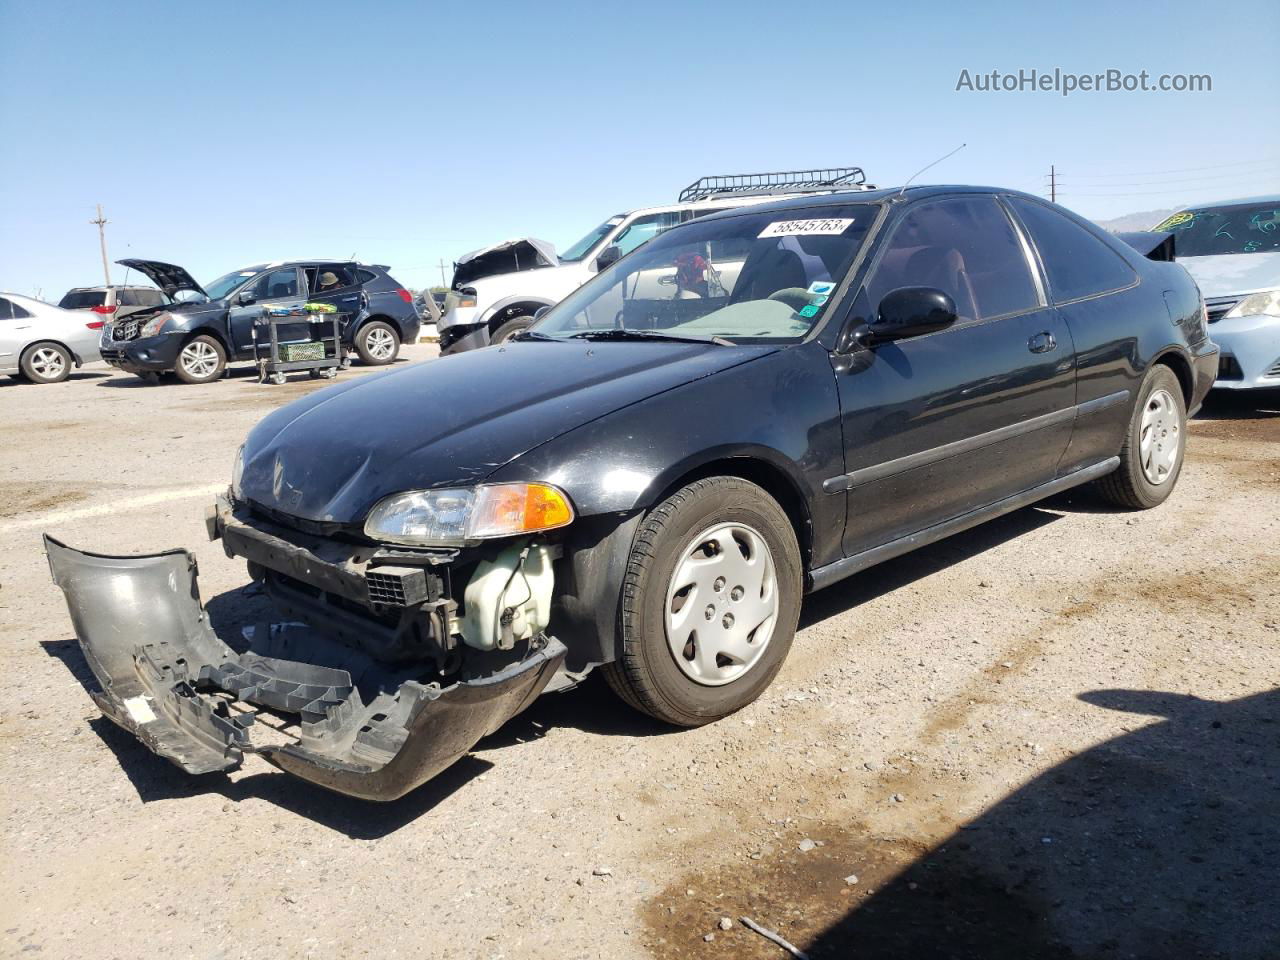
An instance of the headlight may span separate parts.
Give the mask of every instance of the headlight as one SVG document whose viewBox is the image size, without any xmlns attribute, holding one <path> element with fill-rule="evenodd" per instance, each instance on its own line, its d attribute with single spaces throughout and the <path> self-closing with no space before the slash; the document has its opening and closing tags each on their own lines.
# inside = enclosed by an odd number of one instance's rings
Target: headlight
<svg viewBox="0 0 1280 960">
<path fill-rule="evenodd" d="M 555 529 L 569 524 L 575 516 L 567 495 L 554 486 L 537 483 L 509 483 L 402 493 L 384 499 L 371 510 L 365 522 L 364 532 L 373 539 L 411 545 L 459 546 L 469 541 L 506 537 Z"/>
<path fill-rule="evenodd" d="M 143 324 L 139 333 L 140 338 L 150 337 L 158 335 L 166 323 L 173 318 L 172 314 L 166 311 L 162 311 L 149 319 Z"/>
<path fill-rule="evenodd" d="M 1280 289 L 1264 291 L 1247 296 L 1239 302 L 1223 316 L 1223 319 L 1260 315 L 1265 314 L 1280 315 Z"/>
<path fill-rule="evenodd" d="M 244 445 L 242 444 L 238 449 L 234 461 L 230 484 L 230 491 L 233 498 L 238 501 L 242 499 L 241 492 L 241 484 L 244 466 Z"/>
</svg>

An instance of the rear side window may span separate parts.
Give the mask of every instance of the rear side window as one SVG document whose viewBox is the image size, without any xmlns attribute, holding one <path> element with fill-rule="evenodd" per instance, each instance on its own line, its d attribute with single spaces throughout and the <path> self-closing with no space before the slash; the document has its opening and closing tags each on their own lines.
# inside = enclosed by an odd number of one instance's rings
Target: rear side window
<svg viewBox="0 0 1280 960">
<path fill-rule="evenodd" d="M 1029 311 L 1040 305 L 1027 257 L 1007 216 L 993 196 L 977 196 L 924 202 L 911 208 L 896 226 L 867 289 L 873 305 L 894 289 L 909 286 L 925 286 L 943 290 L 955 300 L 959 321 L 983 319 Z"/>
<path fill-rule="evenodd" d="M 1087 230 L 1061 214 L 1041 204 L 1019 198 L 1010 198 L 1010 202 L 1039 250 L 1053 297 L 1056 302 L 1070 301 L 1109 292 L 1129 286 L 1137 279 L 1134 271 L 1118 254 Z"/>
<path fill-rule="evenodd" d="M 62 309 L 86 309 L 96 306 L 105 305 L 106 291 L 88 291 L 72 291 L 67 293 L 58 304 Z"/>
<path fill-rule="evenodd" d="M 29 318 L 31 315 L 25 308 L 5 298 L 0 298 L 0 321 L 4 320 Z"/>
<path fill-rule="evenodd" d="M 365 269 L 359 269 L 357 272 L 358 279 L 361 284 L 365 284 L 370 283 L 378 279 L 377 274 L 372 271 Z"/>
</svg>

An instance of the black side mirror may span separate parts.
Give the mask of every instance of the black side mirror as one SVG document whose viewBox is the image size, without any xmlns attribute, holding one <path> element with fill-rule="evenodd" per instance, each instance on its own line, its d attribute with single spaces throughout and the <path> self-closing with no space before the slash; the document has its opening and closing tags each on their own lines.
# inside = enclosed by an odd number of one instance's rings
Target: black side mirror
<svg viewBox="0 0 1280 960">
<path fill-rule="evenodd" d="M 597 272 L 602 271 L 616 262 L 621 258 L 621 251 L 619 247 L 615 245 L 610 245 L 603 250 L 597 257 L 595 263 Z"/>
<path fill-rule="evenodd" d="M 880 302 L 876 315 L 867 325 L 866 332 L 872 342 L 892 341 L 932 333 L 950 326 L 957 319 L 956 306 L 952 297 L 940 289 L 928 287 L 902 287 L 889 292 Z"/>
<path fill-rule="evenodd" d="M 235 299 L 238 304 L 243 306 L 253 304 L 255 301 L 254 293 L 250 290 L 242 290 L 237 294 Z"/>
</svg>

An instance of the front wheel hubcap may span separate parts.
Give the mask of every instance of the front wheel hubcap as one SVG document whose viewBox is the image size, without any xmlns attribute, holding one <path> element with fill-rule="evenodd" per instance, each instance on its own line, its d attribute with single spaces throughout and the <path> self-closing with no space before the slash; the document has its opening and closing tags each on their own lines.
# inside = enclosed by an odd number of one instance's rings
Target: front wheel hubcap
<svg viewBox="0 0 1280 960">
<path fill-rule="evenodd" d="M 666 597 L 665 624 L 670 653 L 681 672 L 697 683 L 708 686 L 726 685 L 747 673 L 759 661 L 770 641 L 778 616 L 778 585 L 773 557 L 762 535 L 745 524 L 731 522 L 714 525 L 693 538 L 681 554 L 671 578 Z"/>
<path fill-rule="evenodd" d="M 1141 420 L 1139 449 L 1142 468 L 1146 478 L 1152 485 L 1160 485 L 1167 481 L 1176 466 L 1182 441 L 1180 422 L 1177 405 L 1171 394 L 1165 390 L 1157 390 L 1148 397 Z"/>
<path fill-rule="evenodd" d="M 216 371 L 218 364 L 218 354 L 212 346 L 204 342 L 194 342 L 184 347 L 180 355 L 180 359 L 184 370 L 194 378 L 201 379 L 208 378 Z"/>
<path fill-rule="evenodd" d="M 390 333 L 383 329 L 375 329 L 368 332 L 365 339 L 366 349 L 371 356 L 380 360 L 388 359 L 394 354 L 394 339 Z"/>
</svg>

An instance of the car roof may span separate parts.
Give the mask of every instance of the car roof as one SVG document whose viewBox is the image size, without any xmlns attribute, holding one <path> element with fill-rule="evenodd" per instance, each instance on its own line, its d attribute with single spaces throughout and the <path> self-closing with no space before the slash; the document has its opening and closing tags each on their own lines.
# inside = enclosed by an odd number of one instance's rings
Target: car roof
<svg viewBox="0 0 1280 960">
<path fill-rule="evenodd" d="M 119 290 L 153 290 L 158 288 L 151 285 L 141 284 L 113 284 L 96 285 L 70 288 L 67 292 L 70 293 L 78 292 L 97 291 L 110 289 Z"/>
<path fill-rule="evenodd" d="M 1183 206 L 1178 210 L 1194 210 L 1225 206 L 1260 204 L 1280 204 L 1280 194 L 1273 194 L 1250 197 L 1228 199 Z"/>
<path fill-rule="evenodd" d="M 775 201 L 753 204 L 750 208 L 751 213 L 843 206 L 854 203 L 879 203 L 902 196 L 906 199 L 916 200 L 932 196 L 965 194 L 986 195 L 996 194 L 1022 197 L 1043 202 L 1044 199 L 1021 191 L 991 186 L 934 184 L 855 191 L 843 191 L 818 195 L 808 194 Z M 708 219 L 729 217 L 737 214 L 738 210 L 726 210 L 699 219 L 699 223 Z"/>
</svg>

